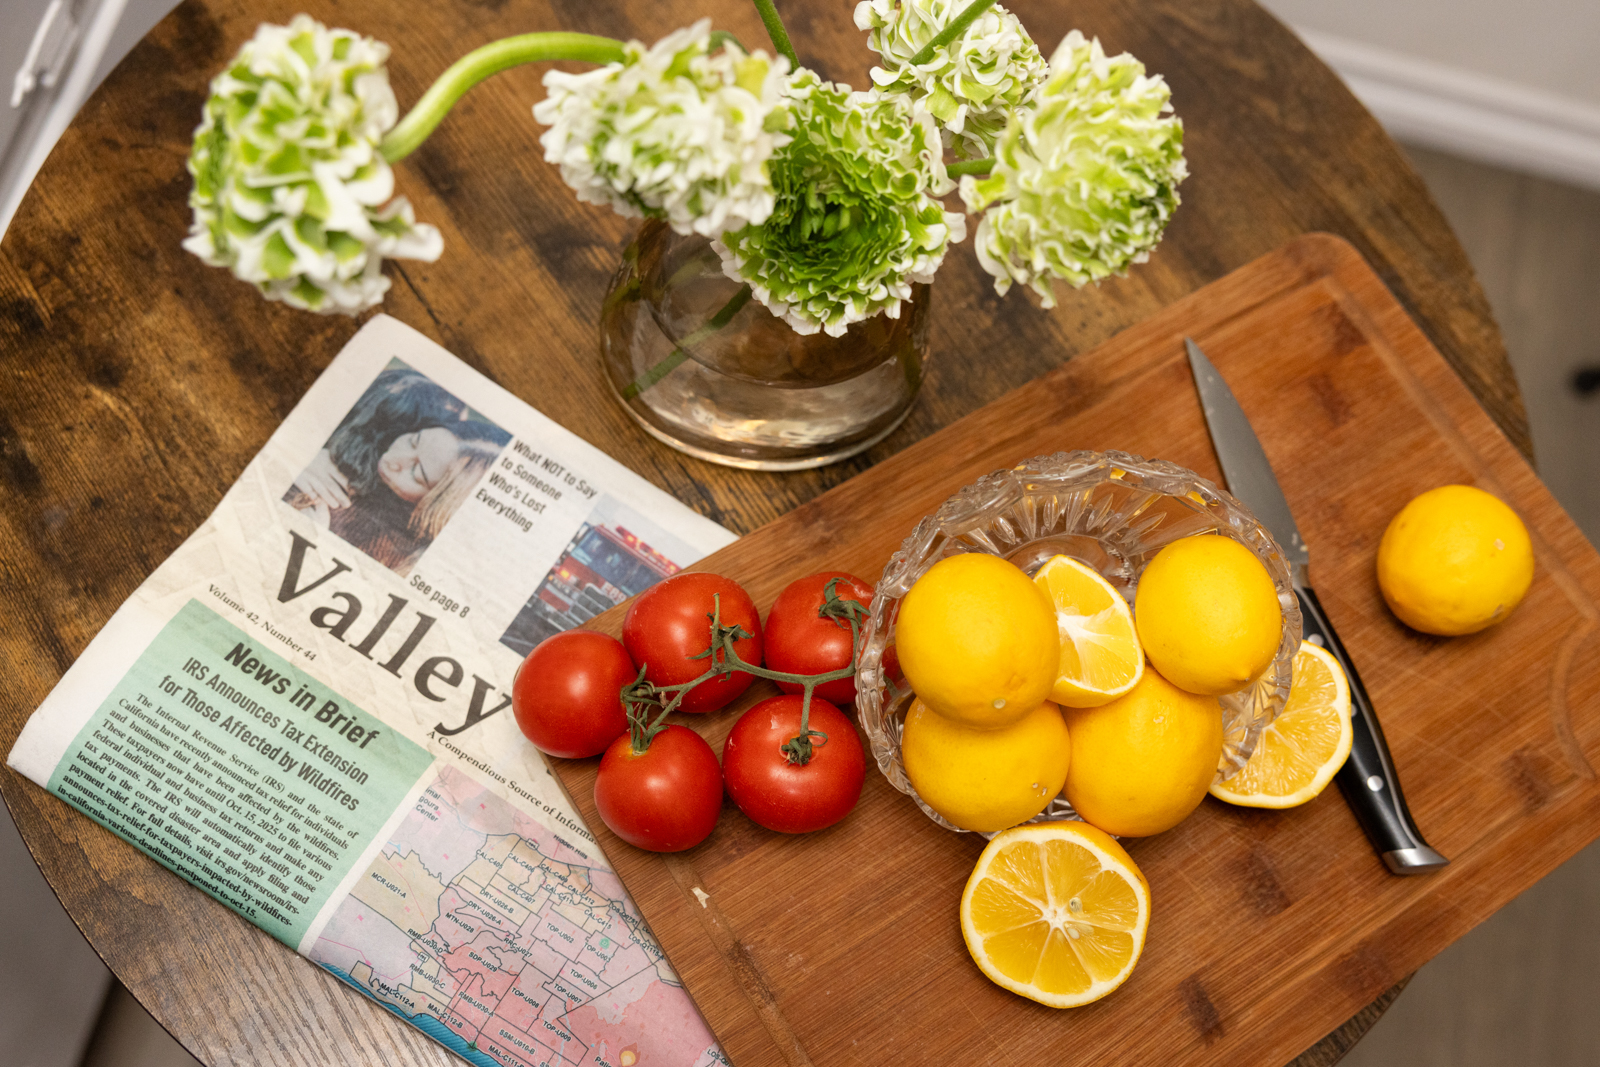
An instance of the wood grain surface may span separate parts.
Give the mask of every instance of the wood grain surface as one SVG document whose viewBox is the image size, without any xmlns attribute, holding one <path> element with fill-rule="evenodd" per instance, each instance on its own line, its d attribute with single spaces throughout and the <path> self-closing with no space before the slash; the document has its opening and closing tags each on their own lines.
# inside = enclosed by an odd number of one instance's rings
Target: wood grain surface
<svg viewBox="0 0 1600 1067">
<path fill-rule="evenodd" d="M 1103 346 L 1024 386 L 697 564 L 738 580 L 763 607 L 792 579 L 830 568 L 875 578 L 918 520 L 978 477 L 1057 450 L 1113 448 L 1170 461 L 1221 479 L 1181 341 L 1193 335 L 1224 375 L 1259 435 L 1310 550 L 1313 583 L 1368 686 L 1419 827 L 1452 864 L 1437 875 L 1399 879 L 1386 871 L 1336 789 L 1299 808 L 1270 813 L 1208 800 L 1176 830 L 1125 844 L 1151 884 L 1152 920 L 1144 953 L 1130 982 L 1100 1003 L 1066 1013 L 1044 1008 L 996 988 L 968 961 L 955 913 L 983 838 L 941 830 L 880 774 L 870 773 L 858 808 L 834 828 L 796 838 L 763 830 L 727 802 L 715 832 L 694 850 L 663 856 L 626 846 L 599 821 L 592 795 L 598 760 L 551 762 L 733 1061 L 743 1067 L 903 1062 L 1002 1064 L 1021 1062 L 1234 1064 L 1281 1063 L 1408 974 L 1600 834 L 1600 608 L 1600 556 L 1347 243 L 1310 234 L 1188 297 Z M 1468 638 L 1438 640 L 1407 629 L 1386 610 L 1375 581 L 1374 556 L 1387 522 L 1418 492 L 1451 483 L 1477 484 L 1511 503 L 1531 529 L 1538 565 L 1532 590 L 1506 623 Z M 761 681 L 724 712 L 674 718 L 701 733 L 718 752 L 741 711 L 778 691 Z M 619 635 L 625 606 L 589 624 Z"/>
<path fill-rule="evenodd" d="M 1395 146 L 1329 70 L 1251 0 L 1020 0 L 1012 6 L 1048 50 L 1072 25 L 1139 56 L 1172 83 L 1193 174 L 1166 240 L 1148 265 L 1041 313 L 1020 290 L 998 299 L 967 248 L 955 250 L 935 286 L 930 374 L 912 417 L 892 436 L 858 459 L 819 471 L 773 476 L 711 467 L 650 441 L 609 398 L 596 359 L 595 322 L 606 283 L 632 225 L 606 210 L 579 204 L 541 157 L 529 108 L 542 96 L 540 67 L 509 71 L 474 90 L 421 149 L 397 168 L 398 187 L 446 237 L 445 257 L 433 265 L 395 264 L 386 309 L 695 509 L 745 534 L 1288 240 L 1311 229 L 1339 233 L 1362 253 L 1512 441 L 1528 449 L 1521 401 L 1490 312 L 1457 241 Z M 377 36 L 392 45 L 391 78 L 403 107 L 458 55 L 505 34 L 559 28 L 653 40 L 703 13 L 753 46 L 763 38 L 759 20 L 743 0 L 627 4 L 619 0 L 454 0 L 401 6 L 376 0 L 187 0 L 143 41 L 92 96 L 46 163 L 0 245 L 0 594 L 8 616 L 0 636 L 9 682 L 0 698 L 0 745 L 8 748 L 22 724 L 119 604 L 200 522 L 359 323 L 276 306 L 179 249 L 189 223 L 185 161 L 207 83 L 263 20 L 283 22 L 298 11 Z M 183 1044 L 208 1065 L 445 1064 L 450 1056 L 54 799 L 0 769 L 0 789 L 45 876 L 109 967 Z M 844 3 L 780 0 L 802 60 L 860 87 L 872 58 Z"/>
</svg>

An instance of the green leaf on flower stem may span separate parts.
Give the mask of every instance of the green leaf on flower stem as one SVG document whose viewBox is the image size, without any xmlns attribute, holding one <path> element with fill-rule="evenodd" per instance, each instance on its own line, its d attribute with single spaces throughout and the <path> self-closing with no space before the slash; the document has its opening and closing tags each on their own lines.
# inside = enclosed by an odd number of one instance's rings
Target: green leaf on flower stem
<svg viewBox="0 0 1600 1067">
<path fill-rule="evenodd" d="M 321 223 L 317 219 L 304 215 L 295 220 L 294 227 L 296 234 L 300 241 L 315 251 L 320 252 L 327 251 L 329 247 L 329 241 Z"/>
<path fill-rule="evenodd" d="M 308 169 L 298 146 L 293 143 L 284 146 L 267 161 L 264 169 L 267 174 L 280 177 L 282 176 L 308 173 Z"/>
<path fill-rule="evenodd" d="M 380 233 L 398 236 L 404 234 L 410 226 L 407 220 L 399 218 L 391 219 L 373 219 L 372 224 L 373 228 Z"/>
<path fill-rule="evenodd" d="M 306 188 L 306 201 L 304 209 L 306 215 L 321 221 L 326 221 L 331 211 L 330 206 L 320 184 L 311 182 Z"/>
<path fill-rule="evenodd" d="M 249 239 L 256 236 L 266 229 L 269 223 L 265 221 L 251 221 L 240 216 L 230 208 L 225 210 L 220 214 L 223 227 L 226 231 L 236 237 Z"/>
<path fill-rule="evenodd" d="M 316 48 L 310 33 L 301 33 L 294 36 L 289 42 L 289 47 L 304 60 L 308 67 L 314 67 L 317 63 Z"/>
</svg>

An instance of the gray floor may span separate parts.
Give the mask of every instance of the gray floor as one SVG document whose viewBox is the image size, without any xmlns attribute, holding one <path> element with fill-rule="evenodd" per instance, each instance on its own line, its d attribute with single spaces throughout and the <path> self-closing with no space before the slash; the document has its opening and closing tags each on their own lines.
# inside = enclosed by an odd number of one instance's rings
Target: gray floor
<svg viewBox="0 0 1600 1067">
<path fill-rule="evenodd" d="M 1501 327 L 1530 415 L 1539 474 L 1592 542 L 1600 545 L 1600 391 L 1583 398 L 1573 389 L 1573 378 L 1583 367 L 1600 367 L 1600 195 L 1420 150 L 1408 150 L 1470 255 Z M 1386 1015 L 1343 1061 L 1345 1067 L 1592 1067 L 1600 1062 L 1600 848 L 1598 841 L 1425 966 Z"/>
<path fill-rule="evenodd" d="M 79 1062 L 112 978 L 67 915 L 35 866 L 12 822 L 9 812 L 0 807 L 0 915 L 6 916 L 5 936 L 0 938 L 0 973 L 8 977 L 6 996 L 0 998 L 0 1063 L 12 1067 L 71 1067 Z"/>
<path fill-rule="evenodd" d="M 1407 149 L 1413 161 L 1452 224 L 1476 270 L 1500 326 L 1530 415 L 1538 473 L 1592 542 L 1600 545 L 1600 389 L 1582 397 L 1573 387 L 1573 376 L 1584 367 L 1600 370 L 1600 193 L 1473 163 L 1431 151 Z"/>
<path fill-rule="evenodd" d="M 1454 226 L 1479 273 L 1504 334 L 1530 412 L 1540 474 L 1592 541 L 1600 543 L 1600 392 L 1580 397 L 1571 383 L 1582 367 L 1600 368 L 1600 195 L 1419 150 L 1412 157 Z M 1598 842 L 1424 967 L 1392 1009 L 1344 1061 L 1348 1067 L 1587 1067 L 1600 1060 L 1600 847 Z M 4 813 L 0 811 L 0 915 L 25 916 L 0 943 L 0 973 L 22 977 L 0 1001 L 0 1062 L 22 1067 L 194 1067 L 195 1063 L 109 976 L 46 888 Z"/>
</svg>

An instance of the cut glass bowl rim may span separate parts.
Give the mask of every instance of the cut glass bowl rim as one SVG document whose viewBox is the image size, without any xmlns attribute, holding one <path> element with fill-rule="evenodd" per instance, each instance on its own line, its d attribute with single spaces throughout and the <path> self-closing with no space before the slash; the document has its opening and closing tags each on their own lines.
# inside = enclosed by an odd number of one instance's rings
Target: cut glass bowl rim
<svg viewBox="0 0 1600 1067">
<path fill-rule="evenodd" d="M 1240 542 L 1261 560 L 1273 581 L 1283 615 L 1283 631 L 1272 665 L 1244 690 L 1223 697 L 1225 741 L 1216 781 L 1238 772 L 1253 751 L 1263 729 L 1282 710 L 1292 679 L 1292 659 L 1300 644 L 1302 620 L 1287 558 L 1268 530 L 1242 503 L 1201 475 L 1173 463 L 1115 451 L 1078 450 L 1030 458 L 1009 469 L 996 471 L 961 489 L 918 523 L 883 569 L 863 630 L 863 646 L 857 669 L 857 712 L 880 772 L 939 825 L 964 833 L 924 804 L 907 778 L 900 754 L 900 726 L 911 695 L 908 690 L 890 691 L 883 672 L 883 656 L 892 639 L 894 611 L 913 583 L 940 558 L 976 550 L 1016 560 L 1029 574 L 1053 554 L 1071 554 L 1094 567 L 1131 601 L 1143 563 L 1166 543 L 1196 534 L 1219 533 Z M 1079 818 L 1062 795 L 1029 822 Z"/>
</svg>

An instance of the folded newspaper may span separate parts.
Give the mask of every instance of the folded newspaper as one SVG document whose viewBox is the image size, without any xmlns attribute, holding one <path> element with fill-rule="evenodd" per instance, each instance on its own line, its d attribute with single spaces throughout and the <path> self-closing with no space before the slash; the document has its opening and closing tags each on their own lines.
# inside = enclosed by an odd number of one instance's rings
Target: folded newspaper
<svg viewBox="0 0 1600 1067">
<path fill-rule="evenodd" d="M 732 534 L 680 504 L 396 320 L 380 315 L 365 325 L 324 372 L 200 528 L 122 605 L 29 721 L 8 758 L 9 765 L 470 1062 L 490 1067 L 727 1063 L 589 831 L 509 712 L 513 677 L 525 653 L 546 636 L 578 624 L 733 540 Z"/>
</svg>

